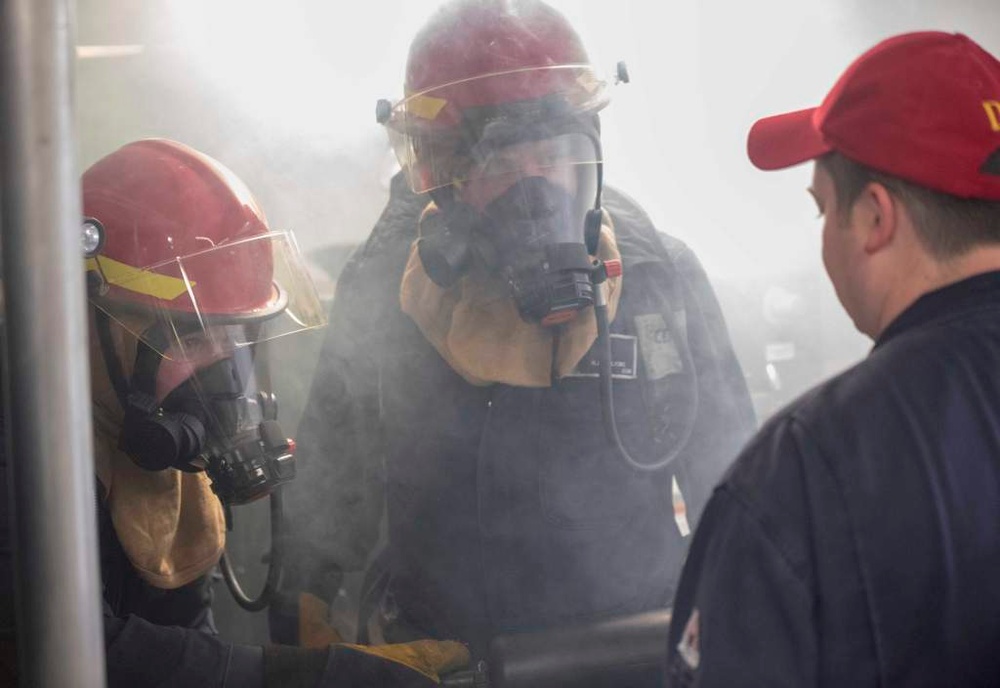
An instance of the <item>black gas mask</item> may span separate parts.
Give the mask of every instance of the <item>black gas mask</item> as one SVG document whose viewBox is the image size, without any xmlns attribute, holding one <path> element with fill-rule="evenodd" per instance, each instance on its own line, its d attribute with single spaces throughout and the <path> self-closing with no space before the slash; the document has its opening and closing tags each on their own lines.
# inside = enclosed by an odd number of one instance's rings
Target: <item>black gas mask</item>
<svg viewBox="0 0 1000 688">
<path fill-rule="evenodd" d="M 576 133 L 537 143 L 547 146 L 540 155 L 554 157 L 552 163 L 504 159 L 504 146 L 478 144 L 473 152 L 480 159 L 478 176 L 469 181 L 503 179 L 512 182 L 480 211 L 452 196 L 435 195 L 439 210 L 424 217 L 417 249 L 424 268 L 431 280 L 445 289 L 455 283 L 475 263 L 504 279 L 524 321 L 553 325 L 570 320 L 580 310 L 594 304 L 591 255 L 596 253 L 601 225 L 600 196 L 600 164 L 595 162 L 595 138 Z M 564 185 L 551 180 L 560 176 L 568 182 Z M 572 162 L 584 158 L 590 159 L 586 164 Z M 519 164 L 530 165 L 522 171 Z"/>
<path fill-rule="evenodd" d="M 175 468 L 186 471 L 207 471 L 214 491 L 225 506 L 244 504 L 267 496 L 277 487 L 293 479 L 296 471 L 292 443 L 283 433 L 277 421 L 277 404 L 274 394 L 258 388 L 252 347 L 235 349 L 222 359 L 196 370 L 160 402 L 156 402 L 156 380 L 162 357 L 144 341 L 139 340 L 132 380 L 126 384 L 113 349 L 106 345 L 107 323 L 98 327 L 109 373 L 123 403 L 125 414 L 119 446 L 140 467 L 153 471 Z M 162 337 L 156 326 L 145 337 Z"/>
</svg>

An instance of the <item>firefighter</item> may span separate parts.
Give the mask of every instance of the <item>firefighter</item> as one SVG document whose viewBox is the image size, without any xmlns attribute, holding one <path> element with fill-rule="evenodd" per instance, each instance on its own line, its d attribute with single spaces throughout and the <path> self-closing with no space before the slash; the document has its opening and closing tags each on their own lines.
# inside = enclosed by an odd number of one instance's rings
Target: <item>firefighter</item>
<svg viewBox="0 0 1000 688">
<path fill-rule="evenodd" d="M 457 643 L 420 642 L 405 646 L 365 648 L 340 644 L 313 648 L 233 645 L 217 638 L 210 607 L 209 577 L 225 547 L 226 509 L 263 497 L 294 477 L 294 444 L 284 436 L 276 419 L 276 400 L 267 387 L 267 362 L 257 349 L 265 342 L 323 325 L 325 319 L 291 234 L 271 231 L 259 206 L 244 184 L 219 162 L 180 143 L 158 138 L 129 143 L 93 164 L 83 175 L 83 229 L 91 323 L 91 364 L 101 563 L 108 686 L 218 686 L 263 687 L 432 686 L 442 668 L 463 660 L 466 650 Z"/>
<path fill-rule="evenodd" d="M 687 549 L 687 535 L 712 487 L 754 426 L 753 408 L 717 302 L 697 257 L 679 240 L 659 232 L 641 208 L 624 193 L 604 185 L 599 113 L 609 102 L 611 85 L 591 63 L 579 36 L 563 15 L 539 0 L 457 0 L 443 5 L 413 39 L 406 68 L 405 99 L 377 108 L 403 170 L 392 182 L 391 198 L 366 244 L 354 253 L 340 278 L 328 332 L 301 429 L 302 476 L 296 487 L 296 550 L 303 567 L 291 567 L 289 583 L 322 599 L 332 600 L 343 573 L 369 568 L 361 608 L 376 610 L 377 629 L 392 640 L 426 636 L 467 640 L 480 655 L 495 635 L 667 607 Z M 611 444 L 603 426 L 594 306 L 598 298 L 608 299 L 615 416 L 630 462 Z M 624 272 L 595 287 L 591 270 L 595 260 L 622 262 Z M 387 542 L 375 556 L 383 505 L 386 509 Z"/>
</svg>

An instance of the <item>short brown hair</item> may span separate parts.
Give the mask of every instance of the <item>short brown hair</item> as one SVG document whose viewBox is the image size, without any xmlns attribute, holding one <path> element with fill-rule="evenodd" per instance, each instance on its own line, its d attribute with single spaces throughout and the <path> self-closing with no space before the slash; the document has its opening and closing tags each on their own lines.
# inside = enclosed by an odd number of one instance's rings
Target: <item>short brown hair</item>
<svg viewBox="0 0 1000 688">
<path fill-rule="evenodd" d="M 841 221 L 846 222 L 851 208 L 869 183 L 875 182 L 883 185 L 906 206 L 913 221 L 919 238 L 931 255 L 940 260 L 957 257 L 979 245 L 1000 243 L 1000 201 L 961 198 L 929 189 L 877 171 L 854 161 L 836 152 L 831 152 L 817 159 L 817 163 L 830 175 L 833 182 Z"/>
</svg>

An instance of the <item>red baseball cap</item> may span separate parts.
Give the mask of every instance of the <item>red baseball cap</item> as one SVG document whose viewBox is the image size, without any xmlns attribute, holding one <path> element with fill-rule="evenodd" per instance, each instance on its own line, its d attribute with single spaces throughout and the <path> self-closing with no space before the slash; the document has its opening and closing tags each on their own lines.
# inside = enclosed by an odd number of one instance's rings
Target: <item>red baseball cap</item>
<svg viewBox="0 0 1000 688">
<path fill-rule="evenodd" d="M 857 162 L 924 187 L 960 197 L 1000 200 L 1000 61 L 964 35 L 941 32 L 914 32 L 891 37 L 871 48 L 848 67 L 819 107 L 773 116 L 756 121 L 748 134 L 748 155 L 755 166 L 766 171 L 788 167 L 836 151 Z"/>
</svg>

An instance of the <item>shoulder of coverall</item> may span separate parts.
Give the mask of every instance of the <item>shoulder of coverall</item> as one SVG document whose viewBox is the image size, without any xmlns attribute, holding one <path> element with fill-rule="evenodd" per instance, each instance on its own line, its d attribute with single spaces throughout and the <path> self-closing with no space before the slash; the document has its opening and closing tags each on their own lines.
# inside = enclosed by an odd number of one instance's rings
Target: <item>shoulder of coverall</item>
<svg viewBox="0 0 1000 688">
<path fill-rule="evenodd" d="M 336 340 L 350 330 L 350 321 L 360 318 L 360 323 L 372 323 L 373 311 L 398 304 L 399 279 L 402 274 L 412 242 L 416 237 L 419 217 L 430 198 L 414 194 L 410 189 L 402 172 L 398 172 L 391 180 L 389 198 L 373 228 L 364 242 L 353 249 L 336 278 L 336 292 L 328 313 L 331 325 L 326 331 L 325 341 Z"/>
<path fill-rule="evenodd" d="M 995 300 L 1000 291 L 1000 273 L 981 276 L 947 287 L 913 304 L 899 317 L 906 320 L 889 343 L 878 346 L 869 356 L 825 382 L 808 391 L 773 416 L 749 442 L 721 482 L 759 520 L 778 524 L 804 518 L 807 505 L 797 498 L 784 502 L 774 500 L 774 494 L 792 494 L 795 480 L 802 491 L 806 473 L 830 472 L 849 482 L 862 471 L 869 483 L 878 477 L 862 464 L 890 447 L 898 450 L 884 455 L 879 465 L 887 482 L 896 474 L 889 466 L 903 470 L 912 453 L 920 451 L 925 434 L 913 431 L 948 405 L 949 395 L 966 398 L 973 392 L 957 382 L 956 371 L 987 356 L 1000 359 L 1000 313 Z M 969 377 L 975 396 L 987 396 L 991 375 Z"/>
<path fill-rule="evenodd" d="M 602 206 L 611 218 L 619 250 L 626 266 L 633 266 L 643 263 L 662 261 L 673 262 L 691 251 L 685 243 L 678 239 L 657 229 L 649 216 L 635 199 L 615 187 L 604 185 L 602 192 Z"/>
<path fill-rule="evenodd" d="M 428 196 L 413 194 L 402 173 L 397 173 L 391 181 L 389 198 L 366 241 L 353 250 L 337 278 L 336 294 L 329 312 L 331 326 L 324 337 L 328 341 L 339 341 L 346 336 L 352 338 L 359 332 L 370 332 L 374 323 L 377 329 L 386 324 L 385 316 L 399 309 L 399 285 L 412 244 L 416 237 L 420 214 L 430 201 Z"/>
<path fill-rule="evenodd" d="M 411 190 L 403 173 L 398 171 L 391 180 L 389 198 L 367 241 L 352 255 L 351 262 L 360 265 L 366 261 L 395 250 L 403 250 L 408 254 L 410 243 L 417 237 L 417 228 L 420 214 L 431 200 L 427 194 L 416 194 Z"/>
<path fill-rule="evenodd" d="M 803 423 L 796 413 L 808 403 L 818 389 L 800 398 L 770 418 L 748 442 L 719 481 L 716 492 L 728 492 L 734 504 L 738 504 L 743 513 L 759 525 L 765 536 L 802 580 L 808 577 L 809 552 L 802 535 L 801 524 L 808 520 L 809 507 L 804 489 L 803 472 L 810 469 L 802 464 L 812 462 L 819 450 L 813 441 L 809 426 Z"/>
<path fill-rule="evenodd" d="M 901 657 L 930 657 L 926 668 L 956 668 L 941 663 L 941 657 L 978 649 L 954 629 L 978 628 L 991 611 L 979 594 L 943 596 L 939 613 L 924 614 L 928 590 L 938 589 L 943 575 L 958 588 L 985 580 L 995 555 L 969 527 L 971 513 L 977 513 L 981 523 L 996 523 L 996 411 L 987 401 L 996 397 L 1000 371 L 1000 273 L 975 277 L 930 295 L 904 312 L 905 321 L 889 341 L 859 363 L 802 396 L 773 417 L 743 451 L 716 490 L 714 513 L 751 522 L 804 585 L 822 584 L 839 596 L 840 620 L 869 614 L 863 600 L 878 607 L 879 625 L 871 628 L 881 661 Z M 907 574 L 900 580 L 860 578 L 860 572 L 878 568 Z M 864 588 L 851 610 L 846 593 Z M 957 680 L 956 685 L 989 685 L 993 683 Z M 834 630 L 826 636 L 833 643 L 844 641 Z M 959 639 L 955 647 L 942 646 L 943 638 Z M 926 624 L 913 635 L 913 617 Z M 902 625 L 911 630 L 907 635 L 890 632 Z M 716 531 L 705 530 L 702 538 L 713 539 Z M 857 640 L 854 626 L 850 638 L 841 648 Z M 952 552 L 944 559 L 933 554 L 941 551 Z M 974 661 L 962 665 L 976 672 Z M 932 677 L 927 684 L 944 684 Z M 831 540 L 843 548 L 827 546 Z"/>
</svg>

